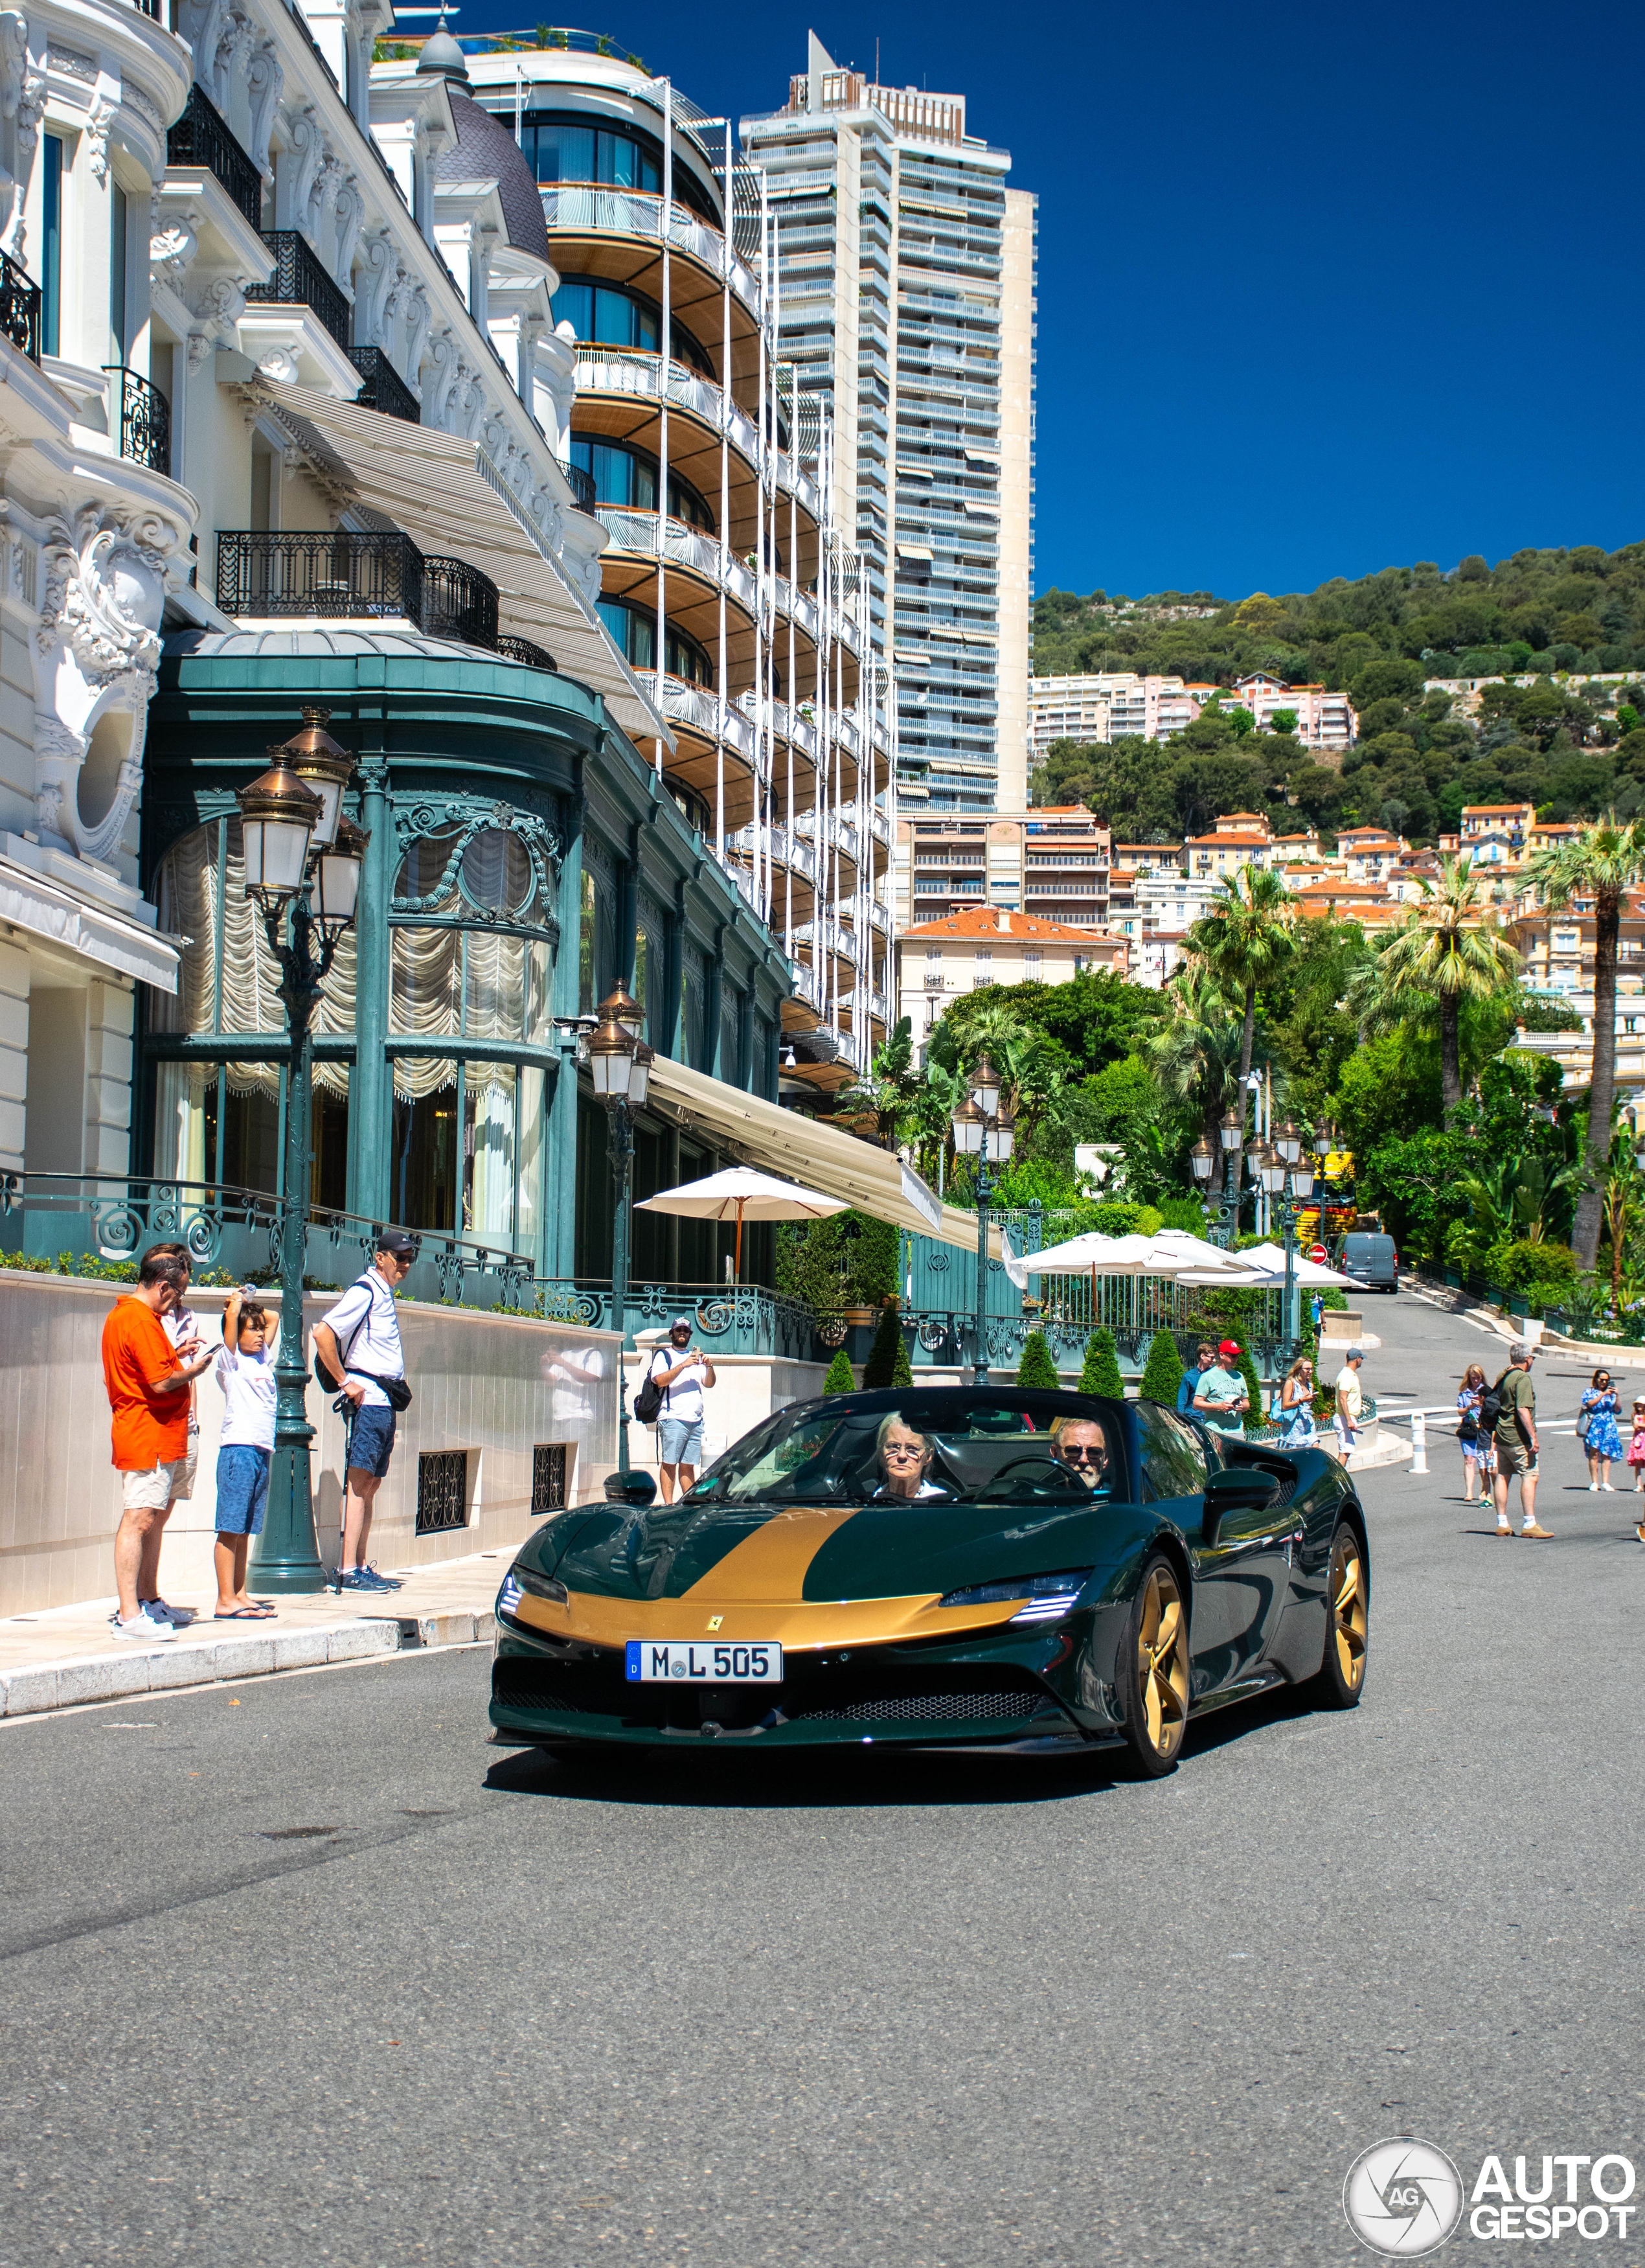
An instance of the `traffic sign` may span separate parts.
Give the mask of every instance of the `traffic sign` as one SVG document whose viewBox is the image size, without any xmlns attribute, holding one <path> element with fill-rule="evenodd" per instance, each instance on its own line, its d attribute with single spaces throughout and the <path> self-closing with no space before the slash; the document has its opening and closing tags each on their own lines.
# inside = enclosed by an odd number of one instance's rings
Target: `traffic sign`
<svg viewBox="0 0 1645 2268">
<path fill-rule="evenodd" d="M 1316 1242 L 1309 1250 L 1308 1257 L 1312 1263 L 1321 1265 L 1326 1264 L 1328 1258 L 1327 1249 L 1323 1244 Z"/>
</svg>

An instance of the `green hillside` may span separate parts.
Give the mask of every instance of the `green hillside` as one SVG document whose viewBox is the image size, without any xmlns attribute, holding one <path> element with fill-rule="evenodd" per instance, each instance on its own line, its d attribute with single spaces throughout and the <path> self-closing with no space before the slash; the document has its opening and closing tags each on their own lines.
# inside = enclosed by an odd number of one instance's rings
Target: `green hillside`
<svg viewBox="0 0 1645 2268">
<path fill-rule="evenodd" d="M 1218 601 L 1210 593 L 1160 593 L 1135 602 L 1117 594 L 1046 592 L 1033 607 L 1033 663 L 1036 675 L 1127 670 L 1227 685 L 1251 670 L 1348 690 L 1361 718 L 1361 739 L 1337 774 L 1289 736 L 1252 733 L 1245 712 L 1210 712 L 1164 752 L 1139 740 L 1083 751 L 1061 743 L 1034 777 L 1035 802 L 1084 801 L 1105 814 L 1126 839 L 1166 841 L 1204 829 L 1219 810 L 1264 809 L 1284 828 L 1303 816 L 1324 828 L 1384 822 L 1420 841 L 1455 828 L 1464 803 L 1529 801 L 1559 819 L 1645 810 L 1645 685 L 1566 688 L 1562 674 L 1626 672 L 1645 680 L 1645 543 L 1608 554 L 1596 547 L 1516 553 L 1493 568 L 1473 556 L 1446 575 L 1429 562 L 1323 585 L 1311 593 Z M 1456 713 L 1449 696 L 1423 694 L 1424 679 L 1539 672 L 1535 686 L 1487 688 L 1477 721 Z"/>
</svg>

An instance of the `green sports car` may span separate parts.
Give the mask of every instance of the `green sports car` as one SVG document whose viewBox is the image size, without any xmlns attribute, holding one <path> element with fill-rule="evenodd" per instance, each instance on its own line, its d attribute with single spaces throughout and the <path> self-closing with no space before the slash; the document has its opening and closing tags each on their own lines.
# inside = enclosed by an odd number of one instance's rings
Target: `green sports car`
<svg viewBox="0 0 1645 2268">
<path fill-rule="evenodd" d="M 738 1441 L 674 1504 L 655 1504 L 649 1476 L 612 1476 L 607 1503 L 557 1512 L 520 1549 L 499 1594 L 490 1721 L 524 1744 L 974 1745 L 1046 1751 L 1123 1743 L 1144 1775 L 1173 1769 L 1190 1716 L 1282 1683 L 1307 1683 L 1326 1706 L 1353 1707 L 1363 1689 L 1370 1590 L 1367 1524 L 1350 1478 L 1330 1455 L 1227 1441 L 1161 1405 L 1010 1388 L 915 1388 L 841 1395 L 789 1405 Z"/>
</svg>

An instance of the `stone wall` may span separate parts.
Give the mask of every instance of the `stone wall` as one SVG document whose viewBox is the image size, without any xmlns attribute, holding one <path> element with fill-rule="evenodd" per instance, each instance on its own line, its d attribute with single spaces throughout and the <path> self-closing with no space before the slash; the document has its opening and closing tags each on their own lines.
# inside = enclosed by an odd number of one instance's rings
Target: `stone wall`
<svg viewBox="0 0 1645 2268">
<path fill-rule="evenodd" d="M 371 1555 L 380 1567 L 418 1565 L 516 1544 L 529 1532 L 533 1445 L 565 1442 L 569 1501 L 599 1500 L 614 1458 L 615 1342 L 611 1334 L 408 1301 L 400 1312 L 414 1403 L 401 1417 L 394 1456 L 374 1515 Z M 109 1462 L 110 1416 L 100 1367 L 100 1330 L 120 1286 L 0 1269 L 0 1616 L 113 1595 L 112 1538 L 121 1515 L 120 1482 Z M 162 1583 L 178 1592 L 209 1580 L 221 1395 L 209 1370 L 197 1384 L 201 1456 L 193 1497 L 172 1514 L 162 1558 Z M 307 1412 L 315 1426 L 314 1496 L 321 1557 L 334 1562 L 342 1481 L 343 1426 L 311 1381 Z M 466 1525 L 437 1535 L 415 1535 L 419 1454 L 453 1448 L 467 1452 Z M 219 1336 L 224 1292 L 195 1290 L 189 1300 L 208 1335 Z M 305 1322 L 311 1331 L 336 1294 L 306 1300 Z M 599 1376 L 583 1381 L 568 1373 L 566 1361 Z"/>
</svg>

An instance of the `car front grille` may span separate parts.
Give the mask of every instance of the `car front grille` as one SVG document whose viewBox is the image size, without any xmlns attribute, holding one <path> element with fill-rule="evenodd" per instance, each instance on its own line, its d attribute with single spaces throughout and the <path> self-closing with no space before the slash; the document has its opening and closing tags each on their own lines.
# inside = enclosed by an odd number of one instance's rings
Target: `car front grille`
<svg viewBox="0 0 1645 2268">
<path fill-rule="evenodd" d="M 969 1690 L 871 1697 L 842 1707 L 801 1708 L 789 1712 L 791 1721 L 808 1724 L 831 1722 L 896 1723 L 958 1721 L 1002 1721 L 1028 1717 L 1046 1705 L 1046 1697 L 1039 1689 L 1026 1687 L 1005 1690 Z"/>
<path fill-rule="evenodd" d="M 494 1668 L 493 1701 L 501 1707 L 527 1712 L 562 1715 L 586 1713 L 587 1705 L 529 1664 L 500 1661 Z"/>
</svg>

